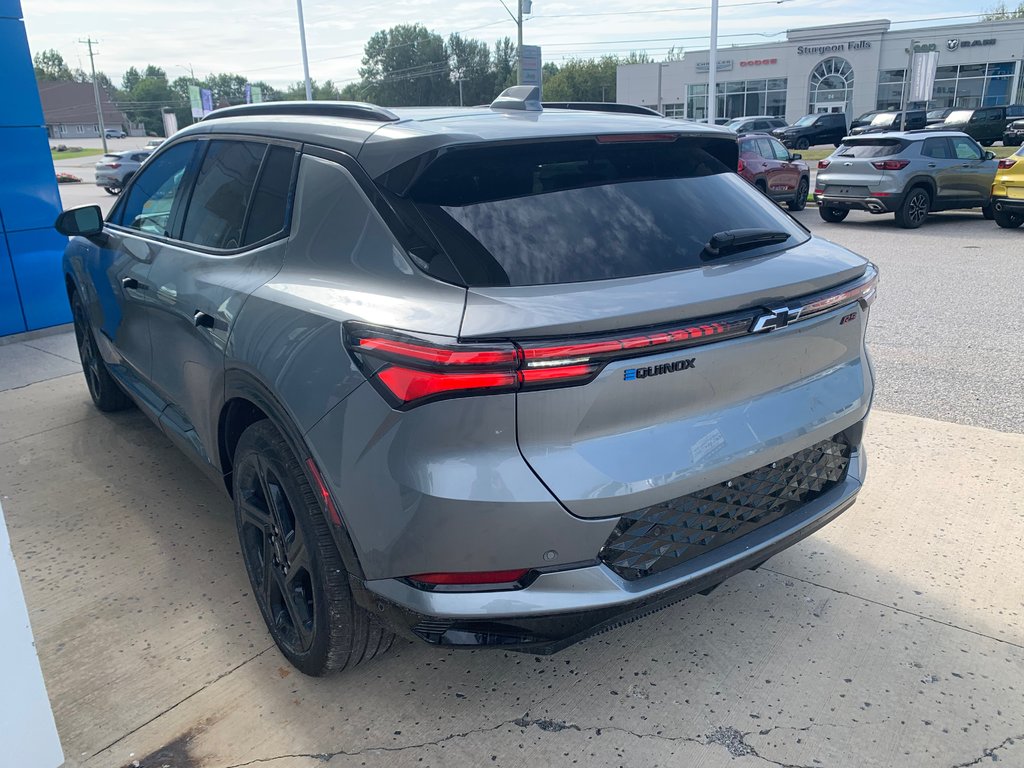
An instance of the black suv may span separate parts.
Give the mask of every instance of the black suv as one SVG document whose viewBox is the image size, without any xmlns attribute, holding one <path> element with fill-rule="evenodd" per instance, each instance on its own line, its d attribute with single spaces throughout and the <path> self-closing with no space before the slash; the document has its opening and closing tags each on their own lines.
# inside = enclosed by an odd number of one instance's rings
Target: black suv
<svg viewBox="0 0 1024 768">
<path fill-rule="evenodd" d="M 782 141 L 785 146 L 790 148 L 805 149 L 813 145 L 826 144 L 832 144 L 837 147 L 841 144 L 848 131 L 846 115 L 842 113 L 820 113 L 806 115 L 797 120 L 793 125 L 773 130 L 772 134 Z"/>
<path fill-rule="evenodd" d="M 926 112 L 922 110 L 909 110 L 905 112 L 899 111 L 879 111 L 863 115 L 852 123 L 850 129 L 850 135 L 860 135 L 866 133 L 878 133 L 896 130 L 914 130 L 926 128 Z"/>
<path fill-rule="evenodd" d="M 943 122 L 929 125 L 926 130 L 959 131 L 967 134 L 984 146 L 987 147 L 1002 139 L 1008 121 L 1007 112 L 1007 107 L 1002 106 L 971 109 L 955 109 L 947 116 Z"/>
</svg>

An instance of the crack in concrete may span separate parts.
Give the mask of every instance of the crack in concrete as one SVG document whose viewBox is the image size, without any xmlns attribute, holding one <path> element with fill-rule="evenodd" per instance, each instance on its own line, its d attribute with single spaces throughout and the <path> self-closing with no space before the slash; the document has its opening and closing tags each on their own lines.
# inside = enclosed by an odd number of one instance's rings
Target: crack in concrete
<svg viewBox="0 0 1024 768">
<path fill-rule="evenodd" d="M 996 752 L 1014 744 L 1018 740 L 1024 739 L 1024 734 L 1008 737 L 1002 742 L 995 746 L 984 748 L 982 754 L 972 761 L 954 764 L 951 768 L 968 768 L 979 764 L 984 760 L 988 758 L 994 761 L 998 760 Z"/>
<path fill-rule="evenodd" d="M 731 726 L 720 727 L 701 738 L 690 736 L 675 736 L 651 732 L 639 732 L 617 726 L 589 726 L 545 718 L 529 719 L 528 713 L 518 718 L 503 721 L 495 725 L 451 734 L 438 739 L 400 746 L 371 746 L 353 751 L 340 750 L 323 753 L 291 753 L 256 759 L 229 765 L 222 768 L 241 768 L 288 759 L 306 758 L 326 763 L 339 756 L 353 757 L 375 752 L 400 752 L 440 745 L 452 740 L 496 731 L 509 726 L 516 726 L 524 730 L 530 727 L 536 727 L 543 731 L 556 733 L 568 730 L 599 735 L 605 732 L 616 732 L 639 739 L 654 739 L 663 741 L 691 743 L 703 746 L 723 746 L 733 757 L 750 756 L 780 768 L 812 768 L 816 767 L 778 761 L 759 754 L 756 749 L 744 740 L 751 733 L 743 733 Z"/>
<path fill-rule="evenodd" d="M 1024 650 L 1024 644 L 1016 643 L 1012 641 L 992 636 L 979 631 L 967 628 L 939 619 L 885 603 L 853 593 L 825 585 L 763 566 L 760 570 L 791 579 L 839 594 L 851 597 L 875 605 L 954 629 Z"/>
</svg>

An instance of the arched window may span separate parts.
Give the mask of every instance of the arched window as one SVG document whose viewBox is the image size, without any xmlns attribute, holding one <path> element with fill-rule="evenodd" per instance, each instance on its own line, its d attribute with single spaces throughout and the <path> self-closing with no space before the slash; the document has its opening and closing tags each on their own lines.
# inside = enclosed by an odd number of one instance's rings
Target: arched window
<svg viewBox="0 0 1024 768">
<path fill-rule="evenodd" d="M 832 57 L 822 60 L 810 74 L 809 112 L 847 111 L 852 99 L 854 80 L 853 68 L 847 60 L 836 57 Z"/>
</svg>

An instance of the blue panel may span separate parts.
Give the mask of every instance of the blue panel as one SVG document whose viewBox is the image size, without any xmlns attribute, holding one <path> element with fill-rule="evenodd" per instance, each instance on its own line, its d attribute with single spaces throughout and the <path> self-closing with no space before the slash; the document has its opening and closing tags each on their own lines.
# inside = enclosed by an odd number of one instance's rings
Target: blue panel
<svg viewBox="0 0 1024 768">
<path fill-rule="evenodd" d="M 53 166 L 46 134 L 44 128 L 0 128 L 0 165 L 3 169 L 3 181 L 0 185 L 0 213 L 8 231 L 52 227 L 61 208 L 55 173 Z"/>
<path fill-rule="evenodd" d="M 14 279 L 13 273 L 5 239 L 0 228 L 0 335 L 4 335 L 22 332 L 26 330 Z"/>
<path fill-rule="evenodd" d="M 62 256 L 68 240 L 51 228 L 7 233 L 7 242 L 10 248 L 12 265 L 22 301 L 27 328 L 31 330 L 71 322 L 71 315 L 62 270 Z"/>
<path fill-rule="evenodd" d="M 10 18 L 19 19 L 23 18 L 21 7 L 20 0 L 0 0 L 0 18 Z"/>
<path fill-rule="evenodd" d="M 0 70 L 3 74 L 4 94 L 3 108 L 0 112 L 0 126 L 42 126 L 44 121 L 23 21 L 0 17 Z"/>
</svg>

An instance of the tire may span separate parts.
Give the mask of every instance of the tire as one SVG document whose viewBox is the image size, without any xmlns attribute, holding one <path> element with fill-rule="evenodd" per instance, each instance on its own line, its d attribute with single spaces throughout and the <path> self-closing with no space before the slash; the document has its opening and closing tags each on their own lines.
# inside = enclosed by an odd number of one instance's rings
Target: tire
<svg viewBox="0 0 1024 768">
<path fill-rule="evenodd" d="M 293 666 L 309 676 L 320 676 L 344 670 L 388 650 L 395 637 L 355 602 L 343 561 L 303 467 L 277 429 L 267 419 L 250 425 L 238 439 L 233 466 L 233 481 L 235 516 L 242 555 L 258 607 L 278 648 Z"/>
<path fill-rule="evenodd" d="M 982 146 L 987 147 L 985 148 L 990 147 L 995 143 L 994 140 L 987 140 L 979 142 Z"/>
<path fill-rule="evenodd" d="M 809 189 L 808 179 L 801 178 L 794 198 L 787 203 L 788 210 L 795 212 L 804 210 L 806 208 Z"/>
<path fill-rule="evenodd" d="M 768 196 L 767 188 L 766 184 L 763 180 L 759 180 L 755 182 L 755 187 L 762 195 Z"/>
<path fill-rule="evenodd" d="M 985 220 L 994 220 L 994 208 L 992 204 L 989 204 L 982 207 L 982 213 Z"/>
<path fill-rule="evenodd" d="M 843 221 L 847 218 L 849 211 L 848 209 L 835 208 L 823 206 L 819 207 L 819 214 L 822 220 L 831 223 L 839 223 Z"/>
<path fill-rule="evenodd" d="M 809 148 L 810 144 L 807 138 L 799 138 L 795 143 L 795 147 L 800 150 L 805 150 Z"/>
<path fill-rule="evenodd" d="M 133 403 L 110 373 L 100 354 L 82 302 L 76 290 L 71 297 L 75 335 L 89 393 L 96 407 L 102 412 L 113 412 L 125 410 Z"/>
<path fill-rule="evenodd" d="M 1000 228 L 1009 229 L 1014 229 L 1020 227 L 1024 222 L 1024 213 L 1011 213 L 1007 211 L 994 210 L 994 218 L 996 223 Z"/>
<path fill-rule="evenodd" d="M 109 194 L 115 196 L 119 194 L 122 188 L 116 187 L 104 187 L 105 191 Z"/>
<path fill-rule="evenodd" d="M 895 219 L 897 226 L 907 229 L 919 228 L 926 220 L 930 209 L 931 199 L 930 193 L 924 187 L 915 187 L 908 192 L 895 214 Z"/>
</svg>

